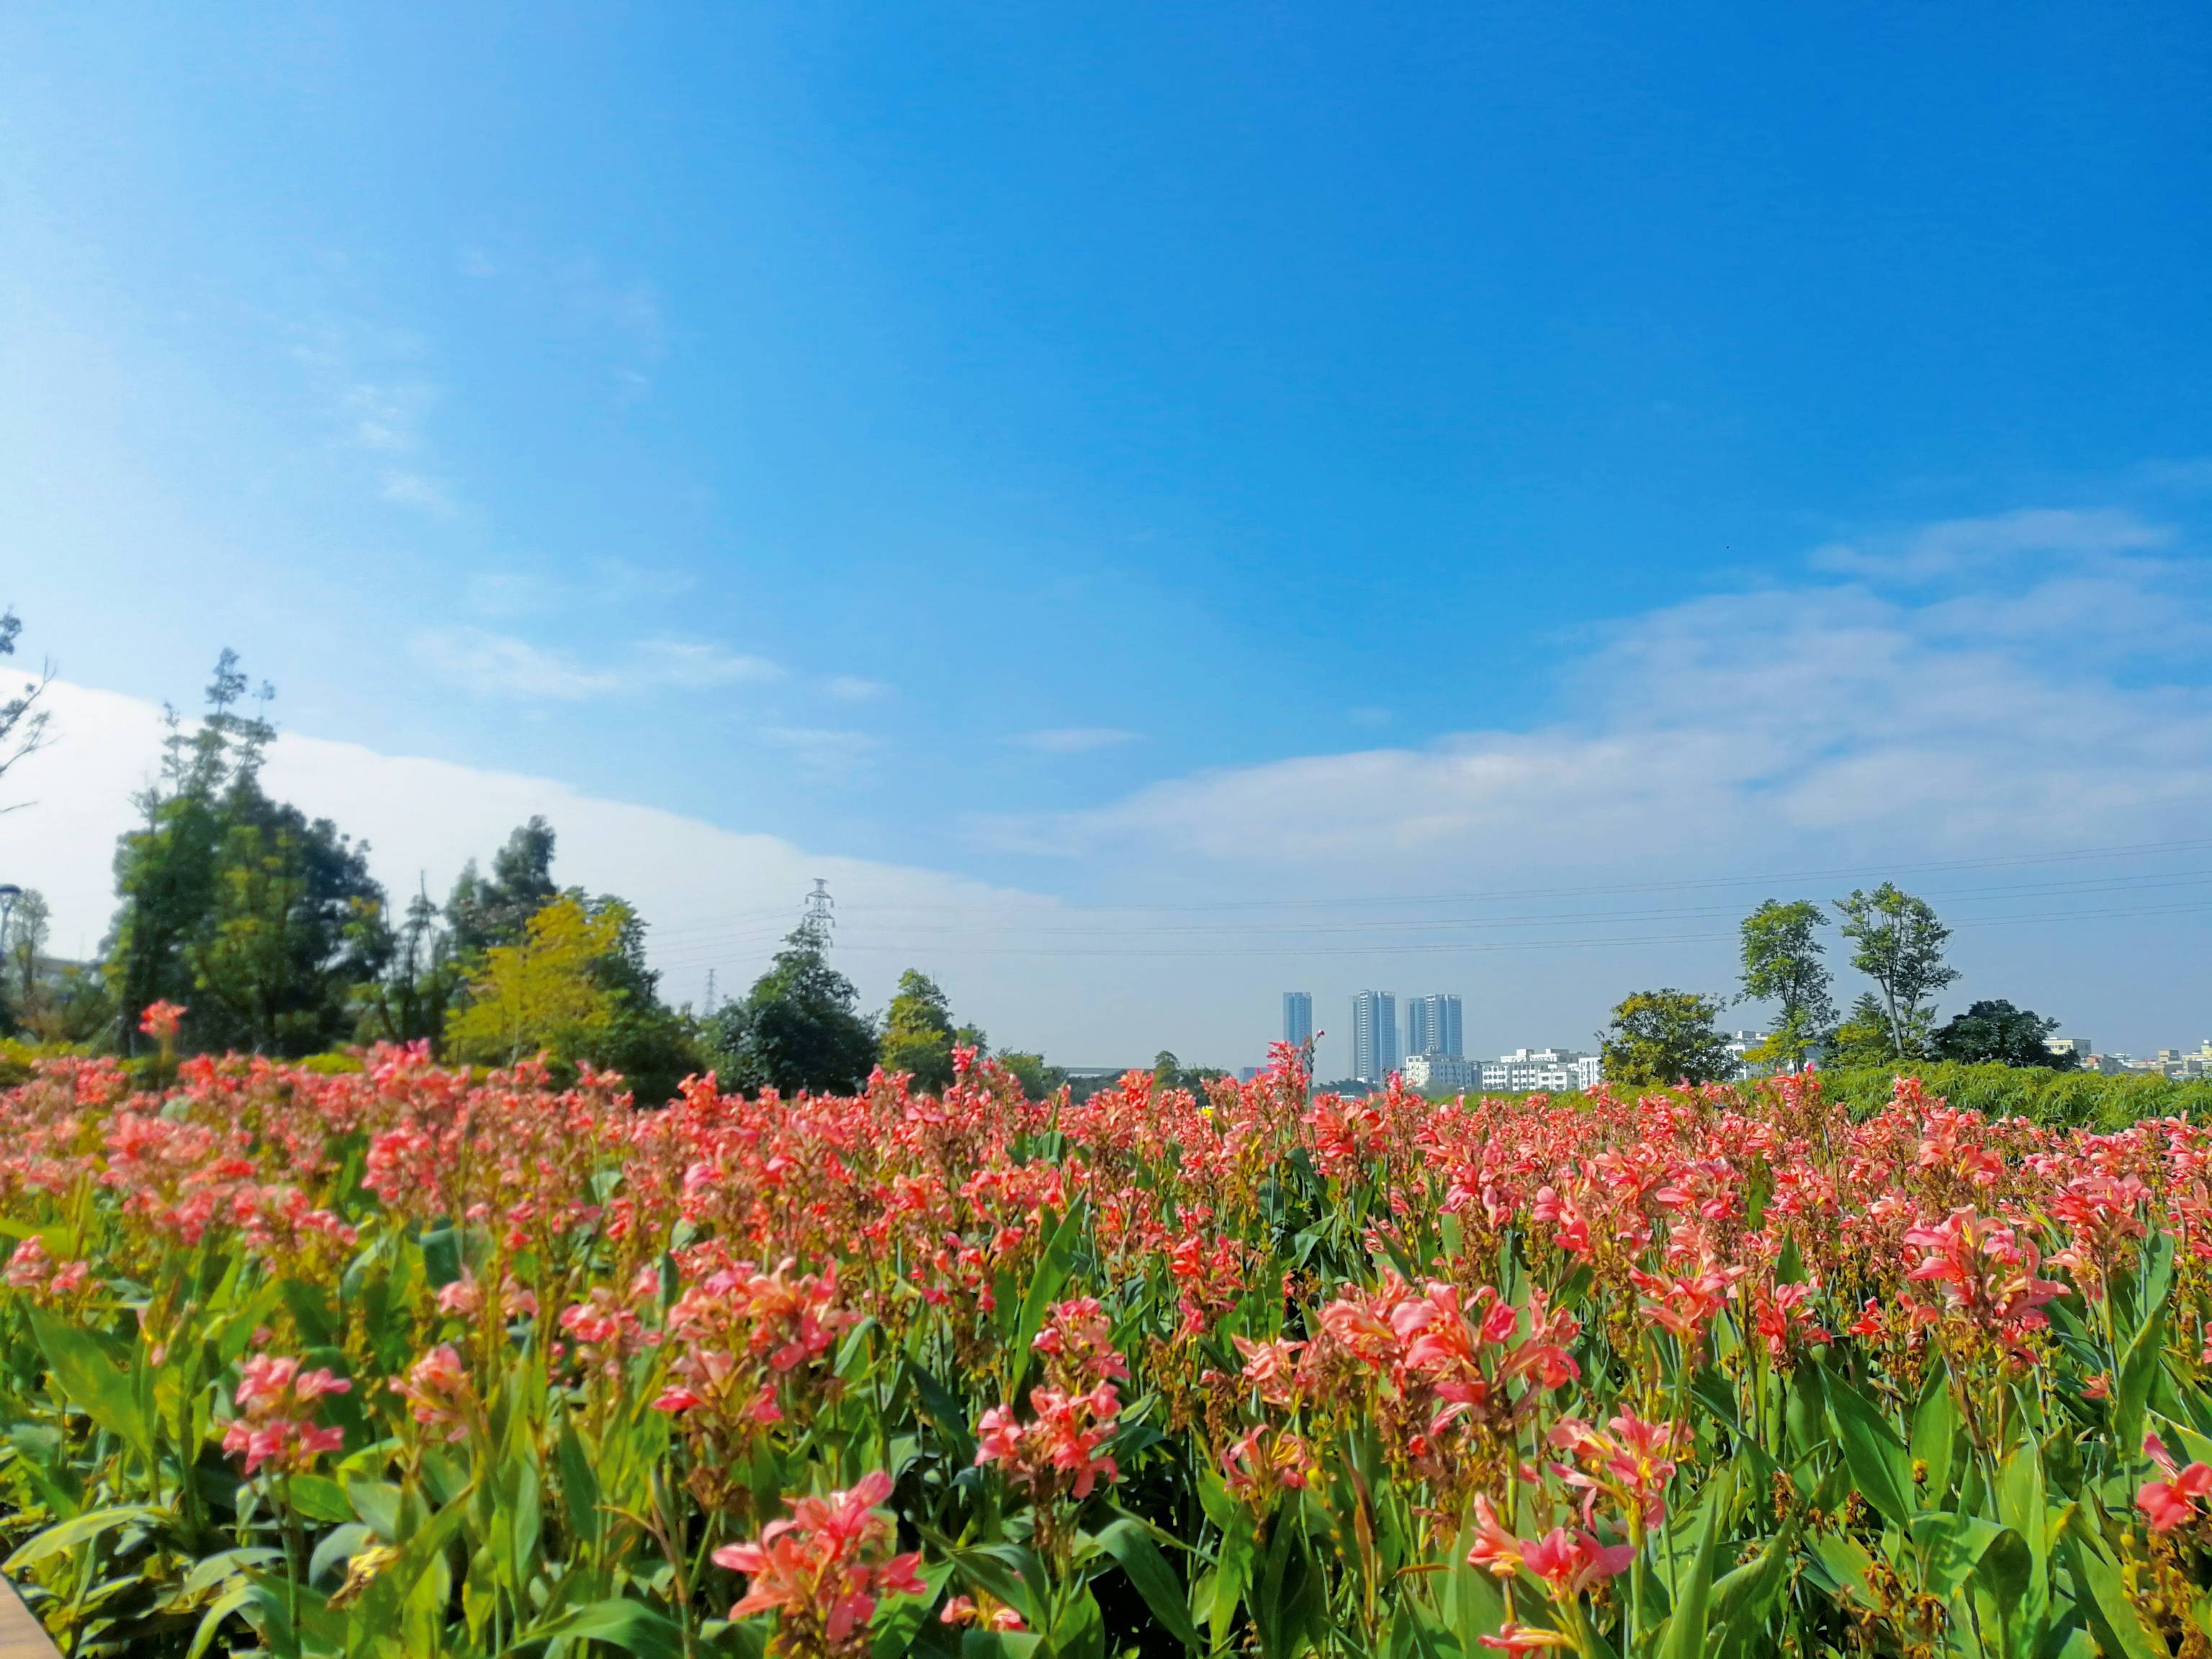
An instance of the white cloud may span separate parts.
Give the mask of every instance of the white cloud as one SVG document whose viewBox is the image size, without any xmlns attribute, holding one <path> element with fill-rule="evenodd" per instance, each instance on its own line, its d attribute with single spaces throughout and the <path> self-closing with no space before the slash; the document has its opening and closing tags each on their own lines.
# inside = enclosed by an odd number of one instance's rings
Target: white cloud
<svg viewBox="0 0 2212 1659">
<path fill-rule="evenodd" d="M 1066 755 L 1086 753 L 1135 741 L 1139 733 L 1117 728 L 1078 727 L 1038 729 L 1008 738 L 1010 744 L 1045 755 Z"/>
<path fill-rule="evenodd" d="M 1325 890 L 1376 890 L 1376 871 L 1458 867 L 1517 872 L 1771 860 L 1793 847 L 1880 848 L 1886 855 L 2138 842 L 2194 832 L 2212 805 L 2212 695 L 2185 653 L 2162 678 L 2149 639 L 2202 639 L 2212 613 L 2191 567 L 2129 556 L 2171 544 L 2174 532 L 2118 514 L 2021 514 L 1944 525 L 1902 545 L 1962 562 L 2033 546 L 2058 561 L 2040 576 L 1996 569 L 1983 588 L 1923 602 L 1855 582 L 1820 582 L 1686 601 L 1613 627 L 1565 676 L 1563 716 L 1529 731 L 1465 731 L 1426 744 L 1287 758 L 1163 781 L 1097 809 L 977 821 L 985 845 L 1154 866 L 1194 861 L 1228 878 L 1256 867 L 1297 872 Z M 1908 583 L 1934 567 L 1917 554 L 1898 568 Z M 2131 672 L 2123 680 L 2101 666 L 2124 653 Z"/>
<path fill-rule="evenodd" d="M 823 690 L 832 700 L 847 703 L 862 703 L 875 701 L 887 695 L 891 689 L 883 682 L 846 675 L 832 676 L 823 683 Z"/>
<path fill-rule="evenodd" d="M 1895 582 L 1922 583 L 1971 574 L 2045 555 L 2070 559 L 2137 553 L 2166 546 L 2174 538 L 2171 528 L 2147 523 L 2130 512 L 2116 509 L 2039 509 L 1939 522 L 1902 533 L 1823 547 L 1813 556 L 1816 567 L 1837 573 Z"/>
</svg>

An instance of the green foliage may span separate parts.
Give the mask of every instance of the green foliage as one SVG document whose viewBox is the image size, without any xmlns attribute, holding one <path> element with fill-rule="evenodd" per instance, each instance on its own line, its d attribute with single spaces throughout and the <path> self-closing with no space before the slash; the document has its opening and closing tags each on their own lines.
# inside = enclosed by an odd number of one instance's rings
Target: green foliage
<svg viewBox="0 0 2212 1659">
<path fill-rule="evenodd" d="M 1041 1054 L 1018 1051 L 1002 1051 L 994 1058 L 1020 1082 L 1026 1097 L 1033 1100 L 1046 1100 L 1066 1082 L 1066 1073 L 1060 1068 L 1048 1064 Z"/>
<path fill-rule="evenodd" d="M 858 1011 L 857 992 L 849 980 L 828 963 L 823 939 L 816 929 L 804 924 L 789 936 L 770 967 L 741 1001 L 727 1004 L 708 1019 L 705 1047 L 723 1087 L 847 1092 L 861 1087 L 877 1062 L 878 1040 L 874 1024 Z"/>
<path fill-rule="evenodd" d="M 583 1063 L 620 1073 L 648 1098 L 665 1098 L 697 1060 L 686 1021 L 658 1002 L 656 976 L 643 966 L 643 931 L 629 907 L 612 897 L 587 901 L 574 892 L 556 896 L 529 919 L 515 943 L 494 945 L 481 953 L 465 997 L 447 1016 L 446 1043 L 453 1058 L 503 1066 L 544 1052 L 568 1076 Z"/>
<path fill-rule="evenodd" d="M 1800 1064 L 1834 1017 L 1832 981 L 1816 932 L 1825 917 L 1818 904 L 1806 901 L 1786 903 L 1769 899 L 1744 920 L 1740 931 L 1743 999 L 1779 1005 L 1769 1036 L 1749 1058 L 1770 1068 Z"/>
<path fill-rule="evenodd" d="M 915 1088 L 930 1093 L 940 1092 L 952 1082 L 955 1028 L 946 996 L 933 979 L 911 968 L 902 973 L 885 1016 L 878 1051 L 879 1061 L 885 1072 L 909 1073 Z"/>
<path fill-rule="evenodd" d="M 495 946 L 514 945 L 521 940 L 532 921 L 560 892 L 550 874 L 556 841 L 556 833 L 544 817 L 535 816 L 515 830 L 493 858 L 491 876 L 483 877 L 471 859 L 457 881 L 446 908 L 454 954 L 470 958 Z"/>
<path fill-rule="evenodd" d="M 1718 1000 L 1697 994 L 1669 988 L 1631 994 L 1614 1008 L 1602 1043 L 1606 1077 L 1631 1086 L 1708 1083 L 1727 1078 L 1734 1068 L 1724 1036 L 1715 1024 L 1723 1006 Z"/>
<path fill-rule="evenodd" d="M 618 949 L 627 911 L 614 904 L 591 908 L 573 896 L 562 896 L 547 903 L 528 920 L 520 939 L 486 949 L 465 1005 L 453 1010 L 447 1019 L 447 1045 L 454 1059 L 508 1065 L 544 1050 L 570 1064 L 592 1056 L 611 1023 L 616 999 L 594 970 L 599 959 Z"/>
<path fill-rule="evenodd" d="M 2200 1121 L 2212 1115 L 2212 1079 L 2176 1080 L 2149 1073 L 2105 1074 L 1988 1063 L 1929 1062 L 1912 1068 L 1929 1095 L 1943 1097 L 1953 1107 L 1979 1112 L 1990 1118 L 2019 1117 L 2045 1125 L 2116 1129 L 2146 1118 L 2183 1117 Z M 1863 1116 L 1888 1103 L 1898 1072 L 1893 1065 L 1880 1063 L 1872 1066 L 1823 1067 L 1820 1075 L 1826 1096 Z"/>
<path fill-rule="evenodd" d="M 1825 1040 L 1825 1063 L 1841 1067 L 1891 1066 L 1902 1061 L 1893 1041 L 1893 1026 L 1883 1006 L 1873 993 L 1863 993 L 1854 1004 L 1847 1018 Z"/>
<path fill-rule="evenodd" d="M 1855 945 L 1851 964 L 1875 981 L 1890 1034 L 1891 1053 L 1915 1059 L 1925 1054 L 1933 1012 L 1929 999 L 1960 975 L 1946 963 L 1943 952 L 1950 933 L 1927 902 L 1886 882 L 1869 893 L 1856 890 L 1836 904 L 1844 937 Z"/>
<path fill-rule="evenodd" d="M 289 1056 L 328 1048 L 352 1030 L 354 988 L 379 973 L 390 942 L 381 921 L 383 891 L 369 873 L 366 854 L 325 820 L 310 820 L 295 807 L 270 799 L 259 786 L 260 763 L 275 732 L 264 715 L 238 712 L 247 685 L 232 652 L 221 656 L 202 720 L 189 736 L 172 710 L 161 779 L 138 799 L 145 823 L 121 838 L 115 862 L 119 907 L 104 955 L 125 1053 L 139 1046 L 135 1012 L 161 998 L 189 1007 L 181 1041 L 186 1048 L 218 1048 Z"/>
<path fill-rule="evenodd" d="M 1931 1046 L 1936 1058 L 1964 1063 L 1992 1062 L 2012 1066 L 2038 1066 L 2057 1070 L 2072 1070 L 2080 1064 L 2077 1054 L 2054 1055 L 2045 1040 L 2059 1030 L 2060 1021 L 2041 1018 L 2004 1000 L 1978 1000 L 1935 1032 Z"/>
<path fill-rule="evenodd" d="M 419 888 L 401 927 L 390 939 L 386 950 L 390 966 L 383 976 L 360 988 L 359 1035 L 363 1042 L 407 1042 L 422 1039 L 441 1042 L 448 1019 L 465 993 L 469 966 L 458 954 L 453 931 L 443 925 L 439 910 Z"/>
</svg>

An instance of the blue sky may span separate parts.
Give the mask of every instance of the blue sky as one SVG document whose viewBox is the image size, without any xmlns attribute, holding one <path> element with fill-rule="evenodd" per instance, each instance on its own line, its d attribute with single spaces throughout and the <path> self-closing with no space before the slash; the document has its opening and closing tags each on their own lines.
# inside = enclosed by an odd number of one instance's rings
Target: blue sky
<svg viewBox="0 0 2212 1659">
<path fill-rule="evenodd" d="M 1083 908 L 1071 936 L 1108 928 L 1095 907 L 1587 888 L 1666 872 L 1796 872 L 2034 856 L 2207 836 L 2204 523 L 2211 474 L 2211 15 L 2193 7 L 1721 8 L 417 7 L 12 8 L 0 34 L 0 594 L 74 684 L 187 703 L 224 642 L 276 684 L 288 730 L 374 752 L 533 777 L 805 848 Z M 1133 990 L 1120 968 L 1066 966 L 1054 994 L 1116 1011 L 1089 1025 L 1024 1000 L 1033 975 L 947 937 L 881 945 L 944 960 L 973 1006 L 1088 1052 L 1176 1041 L 1236 1059 L 1287 978 L 1333 987 L 1331 958 L 1276 955 Z M 2196 912 L 2096 924 L 2109 959 L 2057 945 L 2039 993 L 2147 1046 L 2212 1022 Z M 1547 979 L 1438 955 L 1433 971 L 1498 1006 L 1496 1042 L 1579 1038 L 1636 972 L 1723 983 L 1725 947 L 1567 958 Z M 1980 802 L 1899 803 L 1914 769 L 1984 779 Z M 1343 965 L 1361 983 L 1427 973 L 1385 957 Z M 1778 696 L 1803 719 L 1744 723 Z M 1686 777 L 1647 772 L 1677 742 Z"/>
</svg>

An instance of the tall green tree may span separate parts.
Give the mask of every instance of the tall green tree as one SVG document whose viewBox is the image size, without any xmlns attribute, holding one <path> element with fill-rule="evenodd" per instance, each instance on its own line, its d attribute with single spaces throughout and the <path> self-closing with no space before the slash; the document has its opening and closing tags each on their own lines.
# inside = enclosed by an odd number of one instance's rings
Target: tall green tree
<svg viewBox="0 0 2212 1659">
<path fill-rule="evenodd" d="M 138 1046 L 135 1012 L 160 999 L 187 1005 L 184 1045 L 295 1056 L 331 1046 L 351 1032 L 356 989 L 379 974 L 390 936 L 381 925 L 383 891 L 368 872 L 366 852 L 331 824 L 268 797 L 260 782 L 261 764 L 275 731 L 266 717 L 267 687 L 252 713 L 243 708 L 247 683 L 232 651 L 221 656 L 201 720 L 190 730 L 171 709 L 160 776 L 137 799 L 143 822 L 120 839 L 115 862 L 118 908 L 102 954 L 125 1053 Z"/>
<path fill-rule="evenodd" d="M 709 1017 L 706 1043 L 723 1086 L 744 1090 L 773 1087 L 781 1091 L 852 1092 L 863 1085 L 877 1061 L 878 1039 L 873 1023 L 859 1012 L 856 988 L 828 962 L 826 940 L 819 928 L 804 924 L 790 935 L 769 969 L 740 1001 L 729 1002 Z"/>
<path fill-rule="evenodd" d="M 1635 993 L 1616 1006 L 1601 1042 L 1607 1079 L 1637 1085 L 1700 1085 L 1727 1079 L 1735 1067 L 1717 1021 L 1724 1006 L 1720 1000 L 1677 988 Z"/>
<path fill-rule="evenodd" d="M 1945 960 L 1944 949 L 1950 934 L 1926 902 L 1885 882 L 1870 893 L 1856 890 L 1846 898 L 1835 902 L 1844 937 L 1855 945 L 1851 965 L 1874 981 L 1889 1030 L 1893 1056 L 1901 1060 L 1923 1056 L 1933 1018 L 1932 996 L 1960 976 Z"/>
<path fill-rule="evenodd" d="M 886 1012 L 878 1048 L 878 1061 L 887 1073 L 908 1073 L 916 1089 L 939 1094 L 953 1081 L 956 1029 L 945 994 L 932 978 L 911 968 L 903 973 Z"/>
<path fill-rule="evenodd" d="M 535 816 L 513 831 L 506 843 L 493 855 L 490 876 L 482 875 L 473 859 L 464 867 L 446 907 L 453 952 L 465 959 L 496 945 L 514 945 L 522 940 L 532 919 L 561 891 L 550 874 L 557 836 L 544 817 Z"/>
<path fill-rule="evenodd" d="M 1769 1036 L 1748 1056 L 1759 1065 L 1798 1066 L 1835 1017 L 1832 982 L 1817 931 L 1826 917 L 1819 904 L 1807 901 L 1786 902 L 1769 899 L 1743 920 L 1741 930 L 1742 1000 L 1774 1003 L 1778 1006 Z"/>
<path fill-rule="evenodd" d="M 2059 1030 L 2060 1022 L 2018 1007 L 2005 1000 L 1975 1000 L 1964 1013 L 1955 1016 L 1934 1033 L 1931 1046 L 1936 1057 L 1947 1060 L 2072 1070 L 2079 1065 L 2079 1056 L 2069 1052 L 2060 1055 L 2051 1052 L 2046 1041 Z"/>
</svg>

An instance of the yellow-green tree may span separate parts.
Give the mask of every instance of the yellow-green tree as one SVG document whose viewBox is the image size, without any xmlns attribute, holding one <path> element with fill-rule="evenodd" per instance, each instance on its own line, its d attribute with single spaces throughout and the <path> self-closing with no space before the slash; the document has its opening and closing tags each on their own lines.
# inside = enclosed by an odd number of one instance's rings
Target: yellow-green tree
<svg viewBox="0 0 2212 1659">
<path fill-rule="evenodd" d="M 632 913 L 617 900 L 589 906 L 570 893 L 556 898 L 532 915 L 520 941 L 486 950 L 466 1003 L 448 1016 L 446 1041 L 453 1057 L 483 1063 L 509 1064 L 544 1051 L 568 1064 L 593 1054 L 607 1037 L 616 1021 L 623 994 L 605 982 L 600 964 L 620 950 Z"/>
</svg>

